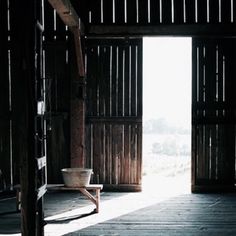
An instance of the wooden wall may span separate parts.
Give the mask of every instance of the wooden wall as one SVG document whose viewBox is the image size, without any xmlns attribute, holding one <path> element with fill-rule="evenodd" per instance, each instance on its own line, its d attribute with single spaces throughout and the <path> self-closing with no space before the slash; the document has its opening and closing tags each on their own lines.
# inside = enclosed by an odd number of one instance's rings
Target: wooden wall
<svg viewBox="0 0 236 236">
<path fill-rule="evenodd" d="M 48 178 L 48 183 L 55 183 L 62 182 L 62 178 L 60 170 L 65 167 L 69 167 L 70 159 L 69 153 L 70 153 L 69 147 L 70 143 L 69 117 L 70 107 L 70 76 L 68 62 L 68 51 L 67 46 L 68 46 L 65 42 L 55 41 L 45 42 L 45 48 L 46 76 L 47 120 L 47 156 Z"/>
<path fill-rule="evenodd" d="M 83 21 L 92 25 L 96 25 L 100 24 L 105 25 L 139 25 L 184 24 L 201 24 L 208 23 L 212 24 L 219 23 L 235 23 L 236 19 L 236 5 L 234 1 L 230 0 L 86 0 L 80 1 L 72 0 L 71 2 L 78 11 L 81 16 Z"/>
<path fill-rule="evenodd" d="M 20 161 L 20 157 L 27 154 L 26 115 L 24 105 L 27 99 L 24 95 L 24 86 L 19 77 L 22 65 L 20 64 L 19 55 L 18 28 L 19 20 L 17 16 L 18 7 L 17 3 L 13 1 L 4 0 L 0 2 L 0 55 L 0 68 L 1 72 L 0 87 L 0 185 L 0 191 L 9 189 L 15 184 L 19 183 Z M 68 30 L 47 1 L 43 1 L 45 10 L 44 19 L 43 21 L 45 28 L 43 35 L 43 59 L 45 62 L 44 74 L 46 98 L 47 138 L 48 176 L 49 182 L 62 182 L 60 169 L 69 166 L 70 161 L 69 150 L 69 131 L 70 91 L 70 70 L 73 65 L 69 65 L 70 57 L 69 53 L 70 43 L 69 41 L 70 37 Z"/>
<path fill-rule="evenodd" d="M 220 190 L 230 190 L 234 189 L 235 179 L 235 121 L 235 113 L 236 85 L 235 80 L 236 72 L 235 68 L 236 58 L 236 43 L 235 39 L 199 39 L 195 38 L 193 41 L 193 77 L 192 108 L 193 127 L 192 142 L 193 146 L 192 155 L 193 171 L 192 169 L 193 178 L 192 183 L 193 191 Z"/>
<path fill-rule="evenodd" d="M 26 144 L 26 113 L 24 104 L 26 103 L 25 90 L 25 83 L 18 78 L 22 70 L 22 66 L 19 59 L 19 53 L 20 49 L 18 39 L 19 21 L 17 17 L 17 4 L 13 1 L 3 0 L 0 4 L 0 27 L 1 31 L 0 50 L 1 57 L 0 62 L 1 77 L 0 82 L 0 97 L 1 95 L 0 104 L 0 130 L 1 128 L 0 137 L 0 167 L 2 174 L 0 181 L 5 183 L 0 185 L 0 190 L 10 190 L 14 184 L 19 183 L 20 161 L 21 157 L 26 155 L 27 151 Z"/>
<path fill-rule="evenodd" d="M 137 191 L 141 190 L 142 162 L 142 63 L 142 39 L 128 39 L 123 38 L 117 39 L 103 39 L 87 39 L 86 42 L 87 102 L 86 131 L 86 145 L 87 151 L 86 156 L 87 166 L 93 168 L 94 173 L 93 182 L 98 183 L 103 183 L 106 189 L 111 189 Z"/>
</svg>

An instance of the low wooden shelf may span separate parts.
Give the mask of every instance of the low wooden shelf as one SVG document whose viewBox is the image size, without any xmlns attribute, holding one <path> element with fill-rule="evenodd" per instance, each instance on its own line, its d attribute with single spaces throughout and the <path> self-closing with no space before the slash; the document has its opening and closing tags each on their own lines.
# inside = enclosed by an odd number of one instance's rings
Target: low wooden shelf
<svg viewBox="0 0 236 236">
<path fill-rule="evenodd" d="M 100 192 L 103 188 L 103 185 L 101 184 L 91 184 L 87 186 L 81 187 L 67 187 L 63 184 L 48 184 L 47 186 L 47 190 L 52 190 L 75 191 L 79 191 L 85 196 L 93 203 L 94 203 L 96 207 L 95 210 L 96 213 L 99 213 L 100 197 Z M 21 198 L 21 190 L 20 185 L 17 185 L 13 187 L 16 189 L 16 206 L 18 211 L 20 210 Z M 88 191 L 94 191 L 95 193 L 95 195 L 92 194 Z"/>
</svg>

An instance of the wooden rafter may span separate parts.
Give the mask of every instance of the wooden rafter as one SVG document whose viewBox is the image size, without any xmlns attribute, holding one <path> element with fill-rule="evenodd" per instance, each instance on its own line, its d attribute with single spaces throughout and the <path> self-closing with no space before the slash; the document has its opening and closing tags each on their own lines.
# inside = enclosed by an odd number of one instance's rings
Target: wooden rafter
<svg viewBox="0 0 236 236">
<path fill-rule="evenodd" d="M 78 27 L 80 26 L 80 22 L 79 18 L 70 1 L 68 0 L 48 0 L 49 2 L 52 6 L 55 9 L 62 20 L 68 27 Z"/>
</svg>

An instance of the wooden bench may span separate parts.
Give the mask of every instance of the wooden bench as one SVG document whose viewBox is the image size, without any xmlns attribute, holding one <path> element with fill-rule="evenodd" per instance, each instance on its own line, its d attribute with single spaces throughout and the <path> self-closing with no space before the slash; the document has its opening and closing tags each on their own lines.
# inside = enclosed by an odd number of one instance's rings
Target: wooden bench
<svg viewBox="0 0 236 236">
<path fill-rule="evenodd" d="M 94 203 L 96 207 L 95 210 L 96 213 L 99 213 L 100 195 L 100 191 L 102 190 L 103 186 L 102 184 L 91 184 L 87 186 L 83 187 L 67 187 L 63 184 L 48 184 L 47 186 L 47 190 L 52 190 L 59 191 L 57 190 L 70 191 L 79 191 L 85 196 L 93 203 Z M 19 211 L 21 206 L 21 192 L 20 185 L 17 185 L 13 187 L 16 189 L 16 205 L 17 211 Z M 88 191 L 94 191 L 95 193 L 95 195 L 92 194 Z"/>
</svg>

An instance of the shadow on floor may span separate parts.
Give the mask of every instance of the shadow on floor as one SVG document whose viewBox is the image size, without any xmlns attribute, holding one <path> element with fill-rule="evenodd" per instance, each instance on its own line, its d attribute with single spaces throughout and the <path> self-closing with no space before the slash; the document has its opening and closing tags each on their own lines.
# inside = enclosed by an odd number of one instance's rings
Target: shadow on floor
<svg viewBox="0 0 236 236">
<path fill-rule="evenodd" d="M 165 235 L 186 236 L 205 236 L 212 235 L 229 236 L 236 235 L 236 200 L 235 202 L 236 194 L 184 194 L 170 199 L 121 216 L 113 219 L 96 224 L 92 226 L 68 233 L 63 235 L 69 236 L 73 235 L 86 236 L 134 236 L 161 236 Z"/>
<path fill-rule="evenodd" d="M 64 224 L 68 224 L 72 221 L 85 218 L 95 214 L 96 213 L 93 209 L 96 207 L 80 193 L 77 191 L 73 192 L 63 191 L 50 191 L 46 193 L 44 201 L 45 217 L 51 217 L 55 215 L 59 215 L 67 212 L 71 212 L 74 210 L 82 208 L 86 210 L 78 214 L 64 216 L 60 217 L 60 216 L 55 219 L 50 219 L 45 221 L 46 224 L 57 224 L 55 225 Z M 12 194 L 0 199 L 0 234 L 20 234 L 20 229 L 21 225 L 20 220 L 20 213 L 16 211 L 16 198 Z M 127 193 L 107 193 L 101 192 L 101 201 L 113 198 L 113 199 L 124 195 Z"/>
<path fill-rule="evenodd" d="M 5 198 L 1 198 L 0 201 L 0 234 L 15 234 L 20 233 L 20 213 L 16 211 L 16 201 L 15 197 L 9 196 L 5 196 Z"/>
</svg>

